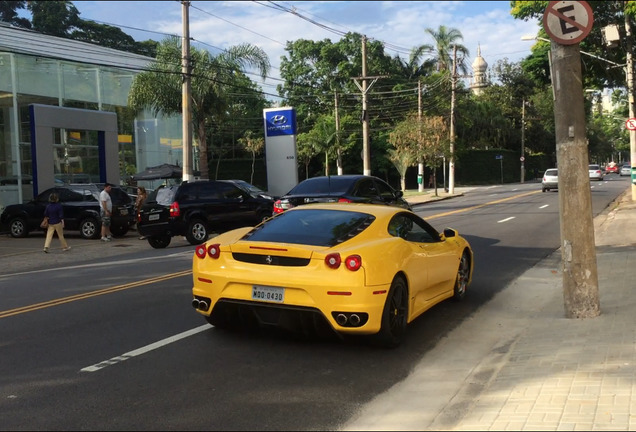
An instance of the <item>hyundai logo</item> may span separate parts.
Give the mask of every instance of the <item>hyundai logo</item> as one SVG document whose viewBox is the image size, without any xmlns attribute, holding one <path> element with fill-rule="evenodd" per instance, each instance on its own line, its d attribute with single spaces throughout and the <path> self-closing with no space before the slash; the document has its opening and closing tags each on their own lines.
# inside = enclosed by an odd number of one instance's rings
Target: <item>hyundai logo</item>
<svg viewBox="0 0 636 432">
<path fill-rule="evenodd" d="M 282 125 L 286 123 L 287 123 L 287 118 L 283 115 L 276 115 L 271 118 L 271 123 L 275 125 Z"/>
</svg>

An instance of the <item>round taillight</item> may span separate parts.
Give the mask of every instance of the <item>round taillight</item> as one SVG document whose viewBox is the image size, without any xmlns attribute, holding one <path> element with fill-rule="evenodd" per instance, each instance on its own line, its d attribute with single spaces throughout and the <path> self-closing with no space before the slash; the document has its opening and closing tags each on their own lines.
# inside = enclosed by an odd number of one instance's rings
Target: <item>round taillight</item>
<svg viewBox="0 0 636 432">
<path fill-rule="evenodd" d="M 210 257 L 215 259 L 219 258 L 220 254 L 220 244 L 214 244 L 212 245 L 211 245 L 207 248 L 207 252 Z"/>
<path fill-rule="evenodd" d="M 325 261 L 326 265 L 330 268 L 335 269 L 339 268 L 339 267 L 341 263 L 341 258 L 339 253 L 334 253 L 330 254 L 325 257 Z"/>
<path fill-rule="evenodd" d="M 206 257 L 207 251 L 206 246 L 204 245 L 198 245 L 195 250 L 195 253 L 198 258 L 203 259 Z"/>
<path fill-rule="evenodd" d="M 349 255 L 345 260 L 345 265 L 347 269 L 353 271 L 357 271 L 361 266 L 361 257 L 358 255 Z"/>
</svg>

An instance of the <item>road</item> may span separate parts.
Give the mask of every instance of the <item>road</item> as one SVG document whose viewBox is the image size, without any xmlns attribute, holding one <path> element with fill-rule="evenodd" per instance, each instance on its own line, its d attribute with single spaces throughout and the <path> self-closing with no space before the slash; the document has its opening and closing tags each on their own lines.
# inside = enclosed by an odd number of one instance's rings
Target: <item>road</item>
<svg viewBox="0 0 636 432">
<path fill-rule="evenodd" d="M 410 326 L 405 344 L 396 350 L 381 350 L 363 340 L 313 339 L 264 330 L 256 334 L 224 333 L 211 328 L 190 306 L 192 246 L 175 246 L 164 250 L 142 249 L 100 259 L 85 259 L 79 264 L 46 268 L 34 260 L 26 271 L 0 270 L 0 430 L 149 430 L 335 430 L 364 404 L 406 377 L 412 369 L 441 338 L 522 273 L 559 247 L 558 192 L 541 193 L 536 183 L 472 188 L 462 197 L 417 206 L 415 210 L 439 229 L 452 226 L 469 239 L 475 251 L 476 274 L 464 303 L 445 302 L 431 309 Z M 607 181 L 592 184 L 594 214 L 599 213 L 630 185 L 627 179 L 608 175 Z"/>
</svg>

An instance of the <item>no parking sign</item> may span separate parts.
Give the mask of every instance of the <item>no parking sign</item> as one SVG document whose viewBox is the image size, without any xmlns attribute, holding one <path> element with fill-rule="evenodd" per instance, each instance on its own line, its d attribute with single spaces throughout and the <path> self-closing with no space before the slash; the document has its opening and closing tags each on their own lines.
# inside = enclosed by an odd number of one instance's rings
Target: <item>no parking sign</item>
<svg viewBox="0 0 636 432">
<path fill-rule="evenodd" d="M 543 27 L 552 40 L 563 45 L 571 45 L 579 42 L 587 36 L 591 31 L 594 19 L 591 7 L 586 1 L 550 1 L 544 13 L 543 20 Z"/>
</svg>

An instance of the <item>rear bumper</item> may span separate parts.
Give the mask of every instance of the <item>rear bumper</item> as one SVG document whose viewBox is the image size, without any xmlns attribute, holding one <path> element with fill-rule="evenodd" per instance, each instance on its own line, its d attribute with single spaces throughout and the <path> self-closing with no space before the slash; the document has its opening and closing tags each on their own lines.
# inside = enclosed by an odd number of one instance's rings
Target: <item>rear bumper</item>
<svg viewBox="0 0 636 432">
<path fill-rule="evenodd" d="M 185 236 L 185 225 L 178 223 L 174 221 L 166 221 L 168 222 L 151 223 L 153 224 L 143 223 L 138 223 L 137 228 L 139 234 L 146 237 L 163 236 L 167 235 L 171 237 L 176 236 Z"/>
</svg>

